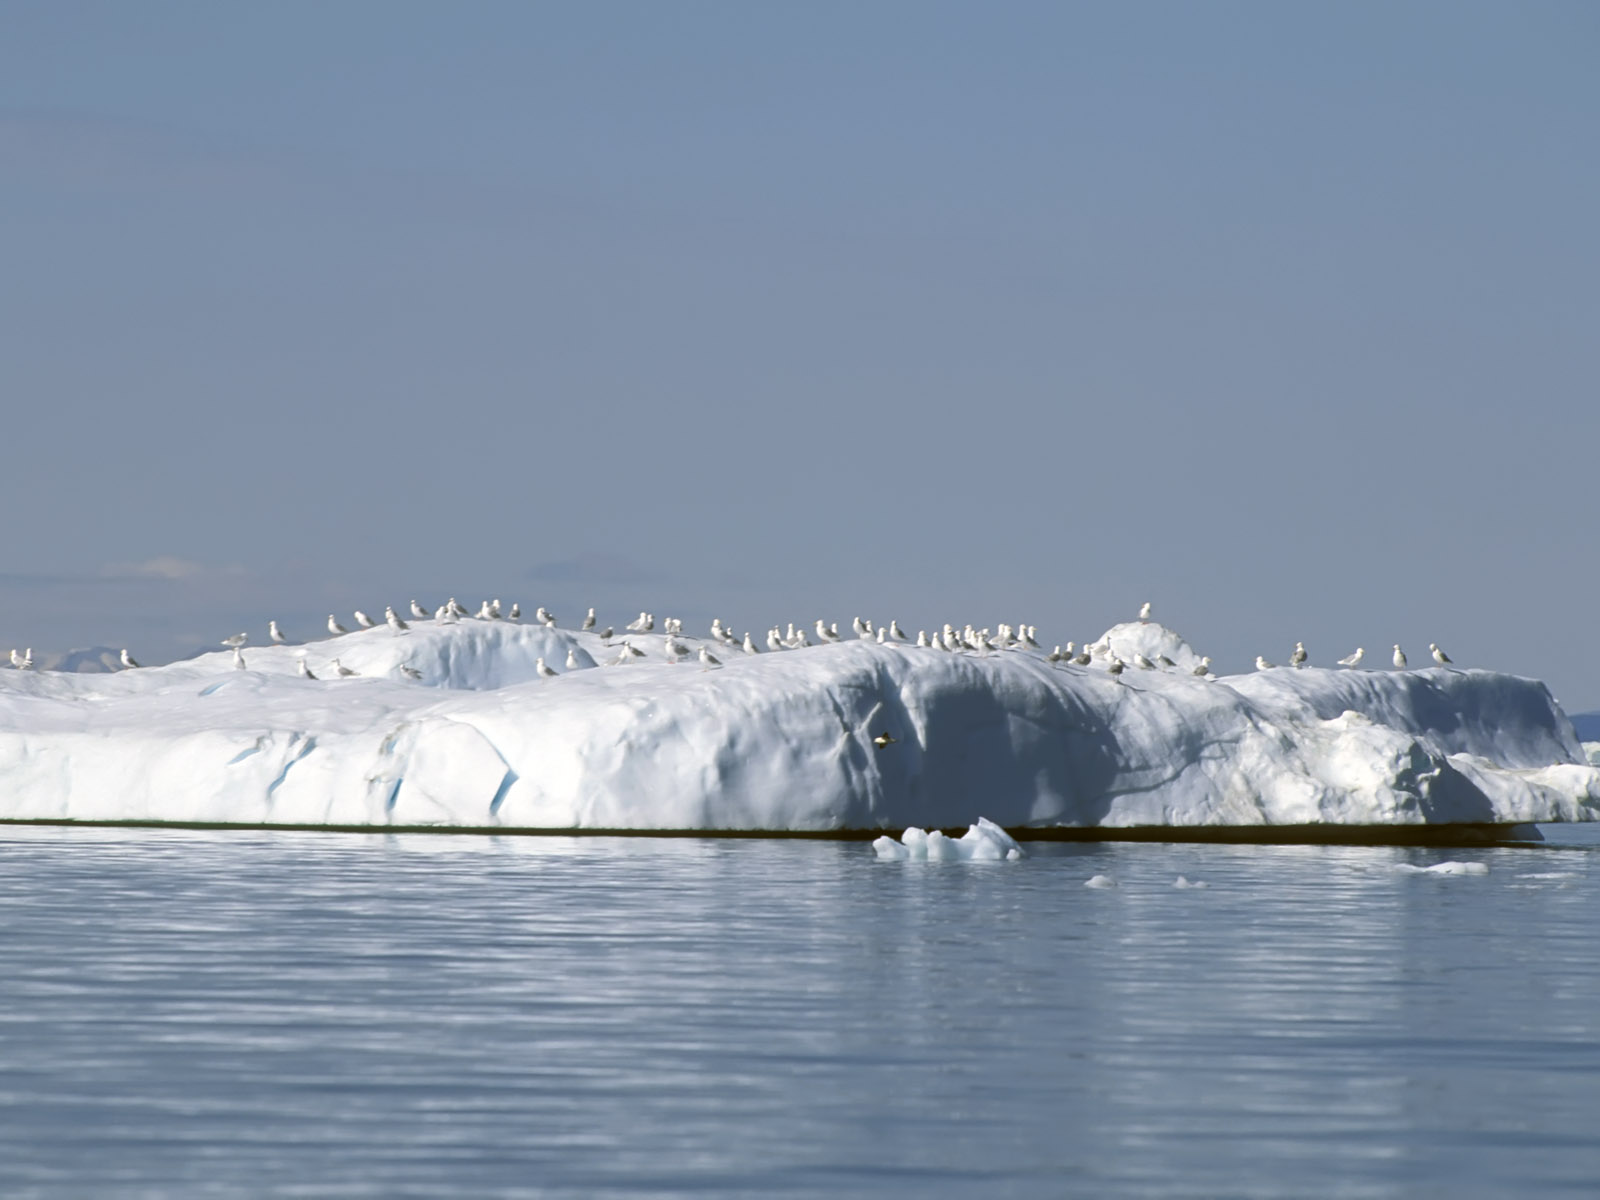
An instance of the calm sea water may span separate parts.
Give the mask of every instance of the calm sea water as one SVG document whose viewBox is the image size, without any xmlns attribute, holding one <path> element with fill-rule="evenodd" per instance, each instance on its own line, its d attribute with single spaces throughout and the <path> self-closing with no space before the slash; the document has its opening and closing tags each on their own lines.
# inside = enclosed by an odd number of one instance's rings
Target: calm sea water
<svg viewBox="0 0 1600 1200">
<path fill-rule="evenodd" d="M 1018 864 L 879 863 L 864 843 L 222 833 L 9 827 L 0 830 L 0 1195 L 25 1196 L 294 1196 L 389 1197 L 782 1195 L 1319 1197 L 1595 1195 L 1600 1189 L 1600 857 L 1585 851 L 1035 844 Z M 1442 876 L 1397 870 L 1451 859 L 1487 863 L 1487 876 Z M 1098 873 L 1118 887 L 1084 887 Z"/>
</svg>

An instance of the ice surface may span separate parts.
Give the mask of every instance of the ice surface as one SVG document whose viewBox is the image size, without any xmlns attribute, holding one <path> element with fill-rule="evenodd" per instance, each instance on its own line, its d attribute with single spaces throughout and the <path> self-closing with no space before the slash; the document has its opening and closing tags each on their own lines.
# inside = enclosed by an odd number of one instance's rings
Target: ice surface
<svg viewBox="0 0 1600 1200">
<path fill-rule="evenodd" d="M 881 860 L 905 860 L 909 859 L 987 861 L 1015 860 L 1024 856 L 1020 846 L 1004 829 L 982 817 L 960 839 L 951 839 L 938 830 L 928 831 L 915 827 L 908 828 L 899 842 L 887 835 L 873 841 L 873 848 Z"/>
<path fill-rule="evenodd" d="M 1284 668 L 1209 681 L 1185 668 L 1198 659 L 1177 634 L 1155 623 L 1117 626 L 1100 640 L 1117 654 L 1167 655 L 1175 668 L 1107 673 L 1104 655 L 1087 667 L 1053 664 L 1033 649 L 962 653 L 861 640 L 754 656 L 711 642 L 722 668 L 702 670 L 689 637 L 675 665 L 661 633 L 628 637 L 644 657 L 613 666 L 622 639 L 503 621 L 467 619 L 444 626 L 418 621 L 403 635 L 381 626 L 302 646 L 246 648 L 242 672 L 226 650 L 162 667 L 100 674 L 0 670 L 0 815 L 8 818 L 575 829 L 816 831 L 967 827 L 983 815 L 1004 828 L 1581 821 L 1600 816 L 1600 776 L 1546 688 L 1533 680 L 1475 670 L 1341 671 Z M 359 674 L 336 677 L 332 658 Z M 316 680 L 297 674 L 301 653 Z M 539 658 L 559 673 L 540 677 Z"/>
</svg>

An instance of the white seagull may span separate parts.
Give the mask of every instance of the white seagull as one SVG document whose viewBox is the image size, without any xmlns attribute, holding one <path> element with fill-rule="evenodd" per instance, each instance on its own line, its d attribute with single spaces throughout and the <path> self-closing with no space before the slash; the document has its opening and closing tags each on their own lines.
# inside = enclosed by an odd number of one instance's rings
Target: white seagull
<svg viewBox="0 0 1600 1200">
<path fill-rule="evenodd" d="M 405 664 L 400 664 L 398 668 L 405 678 L 415 681 L 419 681 L 422 676 L 422 672 L 415 668 Z"/>
<path fill-rule="evenodd" d="M 358 674 L 356 671 L 343 665 L 338 657 L 336 657 L 330 661 L 338 676 L 343 677 L 349 677 Z"/>
<path fill-rule="evenodd" d="M 1297 641 L 1295 649 L 1290 658 L 1290 665 L 1297 668 L 1303 667 L 1308 657 L 1307 653 L 1302 642 Z"/>
<path fill-rule="evenodd" d="M 653 629 L 654 621 L 653 616 L 642 610 L 638 617 L 632 622 L 628 623 L 625 627 L 626 631 L 637 633 L 648 632 Z"/>
<path fill-rule="evenodd" d="M 823 642 L 835 643 L 840 641 L 840 635 L 834 630 L 829 628 L 820 617 L 815 623 L 815 629 L 818 636 Z"/>
<path fill-rule="evenodd" d="M 301 677 L 313 680 L 318 679 L 310 669 L 305 658 L 303 656 L 298 659 L 298 672 Z"/>
<path fill-rule="evenodd" d="M 10 652 L 10 656 L 13 667 L 20 670 L 32 669 L 33 663 L 31 647 L 20 654 L 14 647 Z"/>
<path fill-rule="evenodd" d="M 1152 603 L 1146 600 L 1141 607 L 1139 613 L 1139 621 L 1146 622 L 1150 620 L 1152 609 Z"/>
<path fill-rule="evenodd" d="M 355 610 L 353 614 L 356 621 L 362 628 L 374 628 L 376 623 L 366 614 L 360 610 Z"/>
<path fill-rule="evenodd" d="M 430 618 L 433 614 L 425 607 L 420 605 L 417 600 L 413 598 L 410 602 L 410 610 L 414 619 L 423 620 Z"/>
<path fill-rule="evenodd" d="M 539 676 L 546 678 L 550 678 L 555 677 L 558 673 L 547 665 L 542 657 L 536 658 L 536 671 Z"/>
<path fill-rule="evenodd" d="M 908 638 L 904 631 L 898 626 L 897 620 L 892 619 L 889 628 L 889 637 L 895 641 L 904 642 L 908 640 Z"/>
<path fill-rule="evenodd" d="M 1261 671 L 1273 669 L 1275 665 L 1267 660 L 1262 656 L 1258 655 L 1255 661 L 1255 665 L 1257 670 Z"/>
<path fill-rule="evenodd" d="M 1399 644 L 1394 644 L 1392 659 L 1394 667 L 1398 670 L 1405 670 L 1407 666 L 1407 658 Z"/>
<path fill-rule="evenodd" d="M 743 642 L 741 647 L 744 653 L 752 655 L 760 653 L 759 647 L 755 644 L 751 633 L 747 631 L 744 636 Z"/>
<path fill-rule="evenodd" d="M 1364 647 L 1359 647 L 1351 654 L 1338 660 L 1338 665 L 1348 668 L 1356 668 L 1361 662 L 1364 655 Z"/>
<path fill-rule="evenodd" d="M 274 644 L 281 645 L 286 644 L 287 639 L 279 627 L 275 620 L 269 620 L 269 637 Z"/>
<path fill-rule="evenodd" d="M 1204 677 L 1210 673 L 1211 660 L 1209 656 L 1203 656 L 1200 661 L 1193 669 L 1193 675 Z"/>
<path fill-rule="evenodd" d="M 1441 666 L 1448 666 L 1453 665 L 1453 661 L 1436 644 L 1430 643 L 1429 647 L 1432 657 L 1437 664 Z"/>
<path fill-rule="evenodd" d="M 397 633 L 403 633 L 408 631 L 409 627 L 407 623 L 397 615 L 391 606 L 386 606 L 385 613 L 386 623 Z"/>
<path fill-rule="evenodd" d="M 240 632 L 223 639 L 220 644 L 227 647 L 236 648 L 241 646 L 247 642 L 249 635 L 245 632 Z"/>
<path fill-rule="evenodd" d="M 709 650 L 705 645 L 699 646 L 698 656 L 702 666 L 702 670 L 710 670 L 720 668 L 722 664 Z"/>
<path fill-rule="evenodd" d="M 588 610 L 581 627 L 585 631 L 590 631 L 594 629 L 596 625 L 596 615 L 594 607 L 590 607 Z"/>
<path fill-rule="evenodd" d="M 238 646 L 233 646 L 233 665 L 236 670 L 246 670 L 246 665 L 242 649 Z"/>
<path fill-rule="evenodd" d="M 122 666 L 126 669 L 137 669 L 141 665 L 135 660 L 134 660 L 127 649 L 123 648 L 120 653 L 120 661 Z"/>
<path fill-rule="evenodd" d="M 566 669 L 570 671 L 581 669 L 581 666 L 576 656 L 575 647 L 569 649 L 566 659 Z"/>
<path fill-rule="evenodd" d="M 784 650 L 784 646 L 782 638 L 777 627 L 774 627 L 768 631 L 767 640 L 768 649 L 773 652 Z"/>
<path fill-rule="evenodd" d="M 342 624 L 338 622 L 333 614 L 329 614 L 327 623 L 327 627 L 330 634 L 337 636 L 349 632 Z"/>
</svg>

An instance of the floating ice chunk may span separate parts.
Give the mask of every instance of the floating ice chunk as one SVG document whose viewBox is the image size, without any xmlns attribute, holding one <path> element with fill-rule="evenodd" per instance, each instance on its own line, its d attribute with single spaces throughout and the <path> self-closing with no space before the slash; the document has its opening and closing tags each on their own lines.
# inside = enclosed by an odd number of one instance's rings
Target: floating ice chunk
<svg viewBox="0 0 1600 1200">
<path fill-rule="evenodd" d="M 1405 873 L 1419 874 L 1424 873 L 1440 875 L 1487 875 L 1488 867 L 1486 863 L 1451 860 L 1426 867 L 1422 867 L 1407 863 L 1396 864 L 1396 870 Z"/>
<path fill-rule="evenodd" d="M 1097 874 L 1086 881 L 1084 886 L 1091 888 L 1102 889 L 1113 889 L 1118 886 L 1114 879 L 1104 874 Z"/>
<path fill-rule="evenodd" d="M 1206 882 L 1202 881 L 1190 881 L 1184 875 L 1179 875 L 1174 882 L 1172 886 L 1178 889 L 1202 889 L 1208 886 Z"/>
<path fill-rule="evenodd" d="M 972 860 L 981 861 L 1019 860 L 1024 855 L 1017 842 L 998 825 L 982 817 L 960 839 L 951 839 L 938 830 L 928 831 L 914 827 L 907 828 L 899 842 L 887 835 L 878 838 L 872 844 L 878 858 L 888 861 L 901 861 L 909 859 L 924 859 L 932 861 Z"/>
</svg>

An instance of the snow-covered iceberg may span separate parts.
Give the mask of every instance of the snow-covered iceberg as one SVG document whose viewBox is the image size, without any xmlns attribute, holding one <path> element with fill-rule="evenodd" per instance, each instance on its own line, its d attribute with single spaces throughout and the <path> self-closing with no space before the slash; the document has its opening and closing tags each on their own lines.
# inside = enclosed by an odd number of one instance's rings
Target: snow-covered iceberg
<svg viewBox="0 0 1600 1200">
<path fill-rule="evenodd" d="M 1600 770 L 1589 764 L 1569 722 L 1541 682 L 1479 670 L 1341 671 L 1283 668 L 1216 680 L 1194 675 L 1195 654 L 1171 629 L 1135 622 L 1108 631 L 1091 666 L 1063 664 L 1030 647 L 970 654 L 867 639 L 747 656 L 736 647 L 684 637 L 674 664 L 659 633 L 628 638 L 644 655 L 614 666 L 621 644 L 585 632 L 474 618 L 397 633 L 382 626 L 299 647 L 246 648 L 243 671 L 227 651 L 160 667 L 97 675 L 0 671 L 0 818 L 596 830 L 871 831 L 968 826 L 984 815 L 1005 828 L 1553 822 L 1600 817 Z M 1111 656 L 1159 664 L 1110 675 Z M 725 665 L 706 671 L 694 651 L 706 644 Z M 337 677 L 332 656 L 358 675 Z M 301 654 L 317 679 L 297 674 Z M 542 677 L 539 658 L 561 673 Z"/>
</svg>

